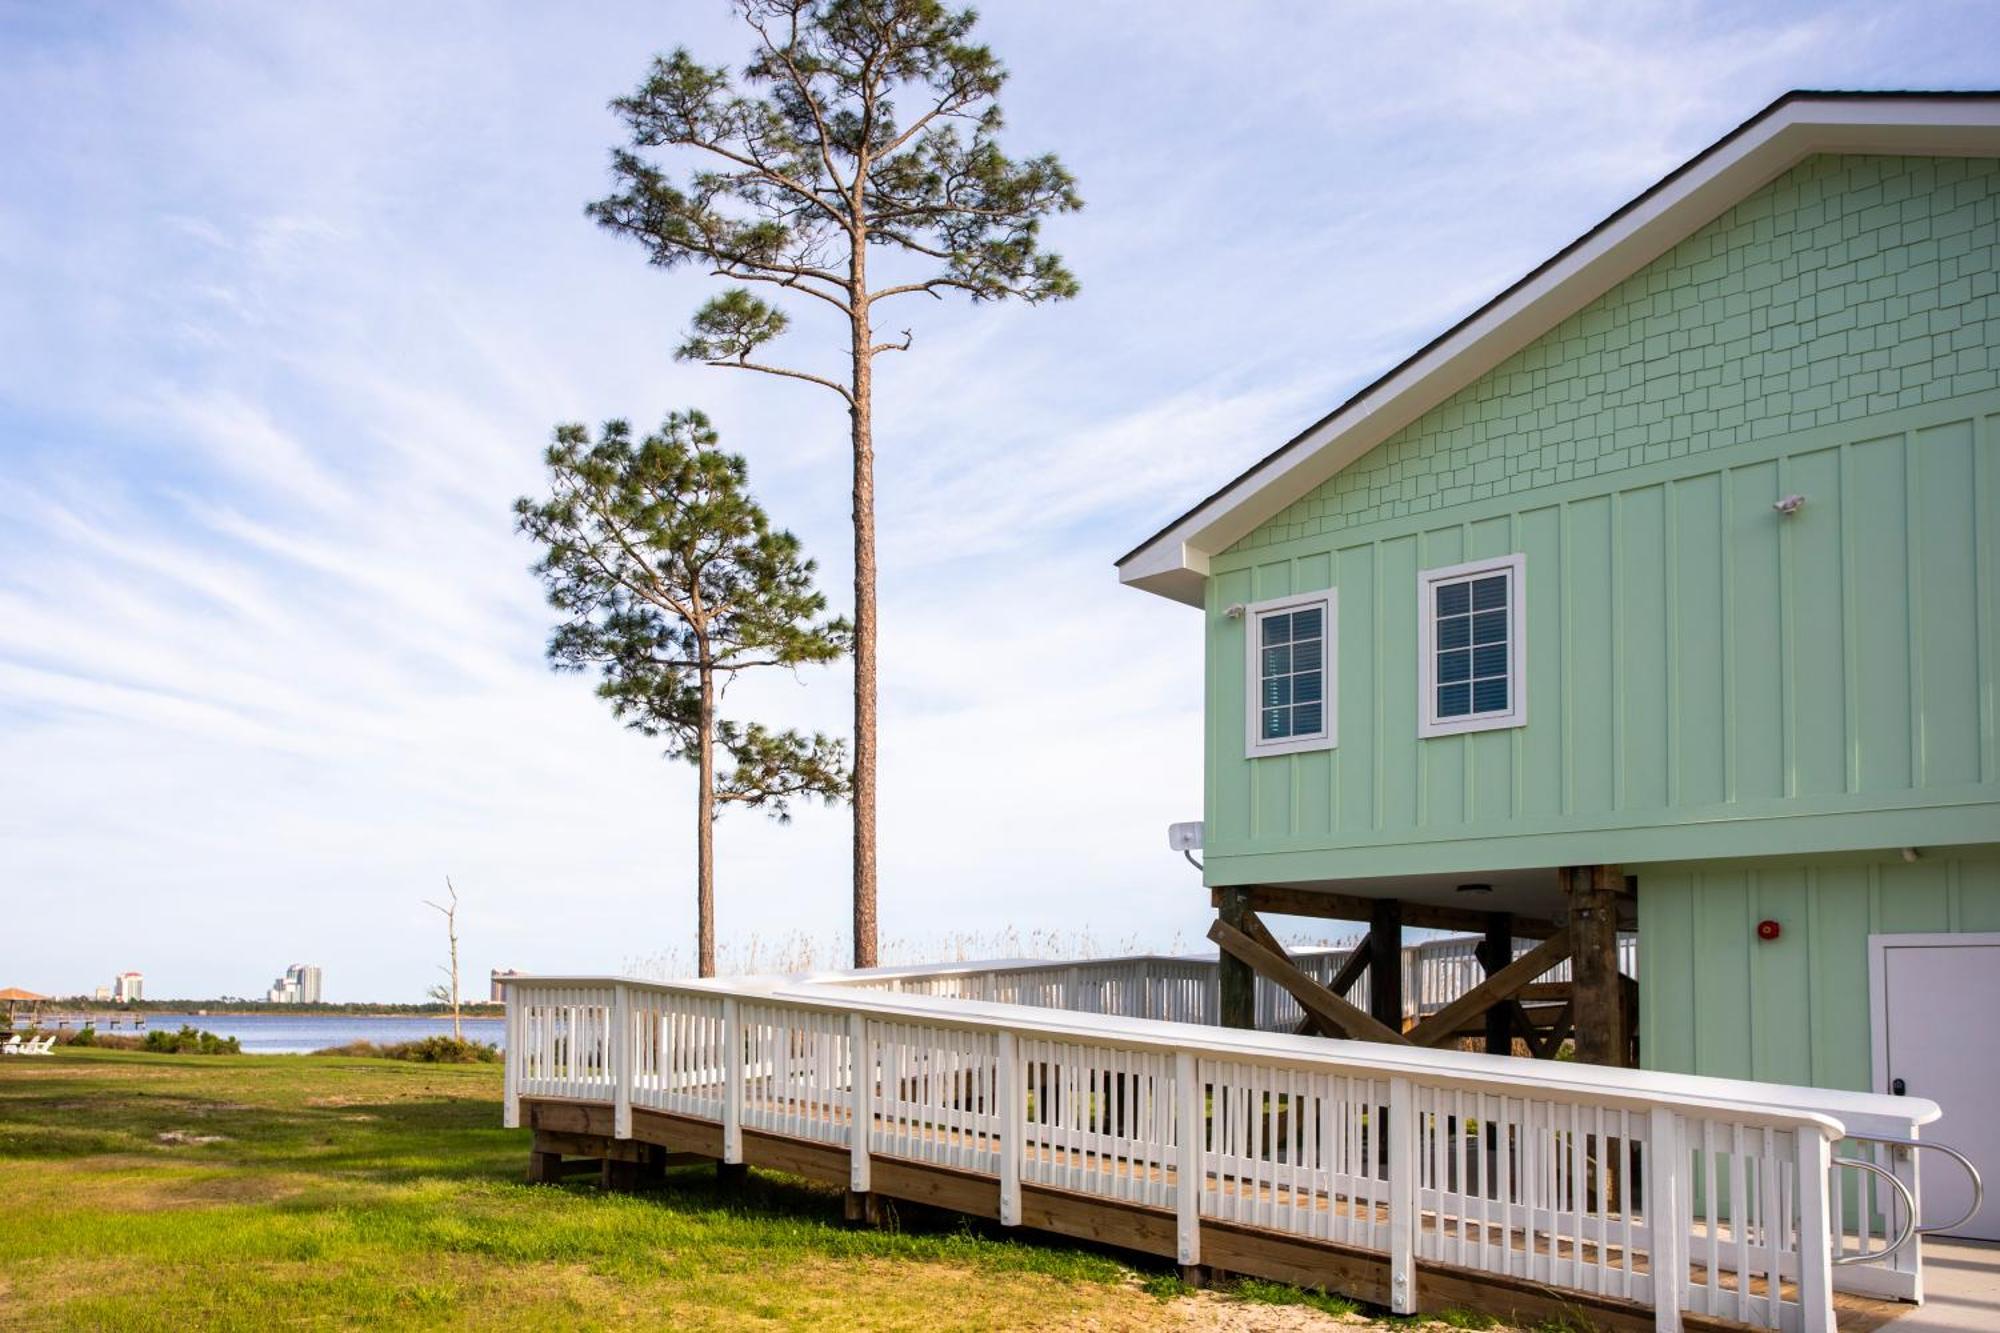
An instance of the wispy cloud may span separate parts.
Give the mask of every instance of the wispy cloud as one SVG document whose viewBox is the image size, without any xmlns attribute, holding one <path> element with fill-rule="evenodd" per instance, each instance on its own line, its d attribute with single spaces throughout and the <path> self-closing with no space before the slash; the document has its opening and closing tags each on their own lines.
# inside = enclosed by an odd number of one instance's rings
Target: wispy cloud
<svg viewBox="0 0 2000 1333">
<path fill-rule="evenodd" d="M 79 988 L 136 965 L 165 993 L 247 992 L 296 957 L 323 962 L 335 995 L 409 997 L 430 980 L 435 940 L 420 900 L 449 871 L 465 891 L 471 964 L 586 969 L 669 952 L 689 932 L 690 781 L 541 659 L 547 620 L 507 503 L 536 485 L 551 423 L 709 407 L 773 511 L 817 553 L 837 604 L 849 573 L 844 422 L 830 396 L 668 359 L 704 280 L 660 273 L 580 218 L 616 129 L 602 107 L 658 49 L 682 42 L 719 61 L 741 55 L 725 5 L 610 5 L 590 13 L 464 3 L 243 8 L 15 7 L 0 19 L 0 583 L 0 881 L 12 892 L 0 968 L 41 990 Z M 993 6 L 984 29 L 1013 68 L 1008 131 L 1023 149 L 1057 148 L 1079 173 L 1090 208 L 1049 228 L 1085 281 L 1080 301 L 1036 311 L 912 303 L 883 317 L 915 329 L 916 349 L 882 371 L 885 930 L 904 939 L 1057 927 L 1154 945 L 1199 937 L 1205 900 L 1159 827 L 1200 811 L 1199 626 L 1186 610 L 1116 588 L 1112 558 L 1786 86 L 1975 81 L 1996 24 L 1977 7 L 1602 5 L 1057 5 Z M 847 914 L 844 814 L 809 809 L 788 829 L 740 815 L 722 825 L 722 930 L 742 941 L 771 921 L 831 938 Z M 848 678 L 836 670 L 748 685 L 731 706 L 790 723 L 841 729 Z M 786 355 L 827 355 L 803 322 Z"/>
</svg>

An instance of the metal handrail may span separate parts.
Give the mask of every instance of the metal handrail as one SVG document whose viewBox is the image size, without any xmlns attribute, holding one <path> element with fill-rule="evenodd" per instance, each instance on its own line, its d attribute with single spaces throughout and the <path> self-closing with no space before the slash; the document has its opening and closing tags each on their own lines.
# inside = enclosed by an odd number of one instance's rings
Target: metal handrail
<svg viewBox="0 0 2000 1333">
<path fill-rule="evenodd" d="M 1964 1168 L 1973 1185 L 1972 1202 L 1963 1214 L 1950 1222 L 1925 1226 L 1920 1225 L 1915 1229 L 1918 1236 L 1954 1230 L 1968 1222 L 1981 1211 L 1984 1199 L 1983 1179 L 1977 1167 L 1963 1152 L 1941 1142 L 1897 1139 L 1869 1135 L 1849 1134 L 1849 1138 L 1912 1150 L 1926 1149 L 1941 1152 L 1955 1160 Z"/>
<path fill-rule="evenodd" d="M 1942 1231 L 1954 1230 L 1968 1222 L 1979 1213 L 1983 1205 L 1984 1193 L 1983 1179 L 1975 1164 L 1961 1151 L 1938 1142 L 1911 1141 L 1908 1146 L 1921 1149 L 1930 1149 L 1942 1152 L 1956 1160 L 1967 1172 L 1973 1186 L 1973 1201 L 1961 1217 L 1949 1223 L 1918 1227 L 1919 1234 L 1929 1234 Z"/>
<path fill-rule="evenodd" d="M 1891 1171 L 1876 1163 L 1860 1159 L 1840 1157 L 1832 1159 L 1833 1166 L 1847 1166 L 1873 1172 L 1888 1180 L 1904 1200 L 1908 1221 L 1901 1235 L 1891 1244 L 1881 1249 L 1836 1257 L 1831 1260 L 1833 1267 L 1884 1261 L 1918 1236 L 1916 1201 L 1907 1184 Z"/>
</svg>

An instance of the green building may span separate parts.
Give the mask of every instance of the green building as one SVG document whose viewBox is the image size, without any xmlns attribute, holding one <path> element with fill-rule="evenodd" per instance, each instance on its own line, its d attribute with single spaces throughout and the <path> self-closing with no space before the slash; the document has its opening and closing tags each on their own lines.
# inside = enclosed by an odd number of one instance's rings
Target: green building
<svg viewBox="0 0 2000 1333">
<path fill-rule="evenodd" d="M 1200 609 L 1206 624 L 1204 875 L 1225 922 L 1261 911 L 1371 919 L 1377 963 L 1404 926 L 1482 929 L 1496 972 L 1521 938 L 1566 931 L 1576 976 L 1570 1022 L 1581 1055 L 1669 1070 L 1841 1088 L 1921 1091 L 1947 1107 L 1943 1136 L 2000 1171 L 2000 1136 L 1953 1106 L 2000 1095 L 2000 258 L 2000 94 L 1799 94 L 1780 99 L 1120 560 L 1122 581 Z M 1613 927 L 1638 933 L 1637 993 L 1615 973 Z M 1489 1040 L 1510 1048 L 1519 1005 L 1487 1012 Z"/>
</svg>

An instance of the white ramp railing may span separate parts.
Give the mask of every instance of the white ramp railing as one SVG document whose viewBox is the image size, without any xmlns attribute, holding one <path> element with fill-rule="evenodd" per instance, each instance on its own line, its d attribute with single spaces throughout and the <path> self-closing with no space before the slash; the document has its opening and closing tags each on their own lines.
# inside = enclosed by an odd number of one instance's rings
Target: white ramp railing
<svg viewBox="0 0 2000 1333">
<path fill-rule="evenodd" d="M 804 979 L 865 989 L 1139 1017 L 1212 1024 L 1219 1021 L 1219 961 L 1214 953 L 1175 955 L 1147 954 L 1073 961 L 1009 960 L 903 966 L 816 974 Z M 1447 936 L 1403 947 L 1404 1018 L 1413 1022 L 1432 1015 L 1480 983 L 1487 974 L 1477 958 L 1478 936 Z M 1259 1031 L 1296 1030 L 1305 1015 L 1294 997 L 1264 976 L 1254 978 L 1254 1020 Z M 1307 976 L 1329 984 L 1349 960 L 1348 948 L 1308 945 L 1290 950 L 1291 959 Z M 1628 933 L 1619 937 L 1620 971 L 1636 977 L 1636 936 Z M 1351 984 L 1345 997 L 1365 1007 L 1369 990 L 1368 970 L 1363 968 Z M 1570 964 L 1566 960 L 1553 966 L 1543 979 L 1556 982 L 1570 980 Z M 1516 941 L 1514 957 L 1530 952 L 1538 942 Z"/>
<path fill-rule="evenodd" d="M 1203 1219 L 1371 1249 L 1387 1258 L 1395 1309 L 1416 1310 L 1421 1260 L 1647 1305 L 1668 1330 L 1688 1311 L 1783 1330 L 1829 1330 L 1844 1185 L 1831 1153 L 1853 1122 L 1906 1141 L 1939 1112 L 1927 1101 L 1200 1027 L 1193 1024 L 777 980 L 678 983 L 517 977 L 508 980 L 507 1123 L 518 1124 L 523 1096 L 610 1103 L 622 1138 L 636 1106 L 721 1124 L 725 1160 L 741 1161 L 744 1128 L 848 1148 L 854 1187 L 865 1190 L 875 1156 L 944 1166 L 997 1179 L 1003 1223 L 1019 1221 L 1023 1182 L 1172 1213 L 1181 1263 L 1200 1263 Z"/>
</svg>

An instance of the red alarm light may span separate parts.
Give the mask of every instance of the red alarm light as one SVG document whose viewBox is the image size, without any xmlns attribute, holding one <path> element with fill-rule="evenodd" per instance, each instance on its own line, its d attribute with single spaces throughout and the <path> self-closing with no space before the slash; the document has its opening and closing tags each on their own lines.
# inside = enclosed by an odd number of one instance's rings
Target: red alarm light
<svg viewBox="0 0 2000 1333">
<path fill-rule="evenodd" d="M 1759 922 L 1756 928 L 1756 932 L 1759 939 L 1767 942 L 1777 940 L 1781 934 L 1781 924 L 1775 920 L 1767 919 Z"/>
</svg>

